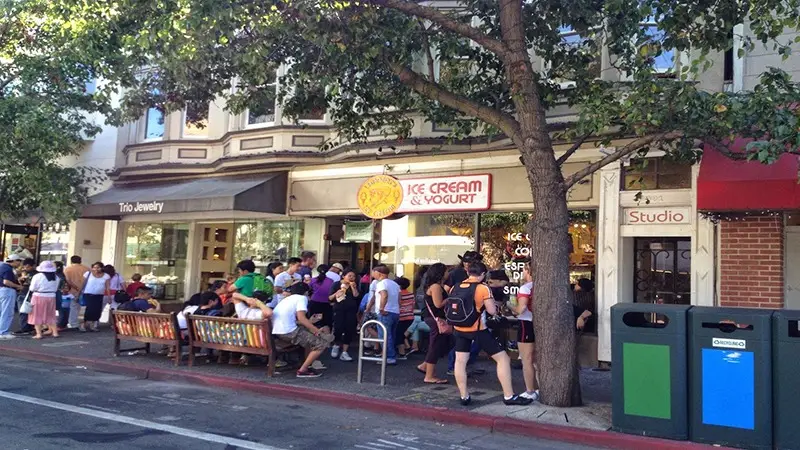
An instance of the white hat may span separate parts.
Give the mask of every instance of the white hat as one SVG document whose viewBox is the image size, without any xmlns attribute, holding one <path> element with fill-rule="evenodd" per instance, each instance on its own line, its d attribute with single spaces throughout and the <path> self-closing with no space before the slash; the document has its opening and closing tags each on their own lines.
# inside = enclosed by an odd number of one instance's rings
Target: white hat
<svg viewBox="0 0 800 450">
<path fill-rule="evenodd" d="M 335 268 L 339 270 L 340 271 L 344 271 L 344 268 L 342 264 L 338 263 L 333 263 L 335 264 L 332 264 L 331 268 Z"/>
<path fill-rule="evenodd" d="M 21 261 L 25 259 L 24 258 L 17 254 L 10 254 L 6 259 L 7 262 L 17 261 Z"/>
<path fill-rule="evenodd" d="M 53 261 L 47 260 L 43 261 L 42 261 L 36 269 L 37 272 L 49 272 L 51 273 L 56 271 L 56 269 L 55 265 Z"/>
</svg>

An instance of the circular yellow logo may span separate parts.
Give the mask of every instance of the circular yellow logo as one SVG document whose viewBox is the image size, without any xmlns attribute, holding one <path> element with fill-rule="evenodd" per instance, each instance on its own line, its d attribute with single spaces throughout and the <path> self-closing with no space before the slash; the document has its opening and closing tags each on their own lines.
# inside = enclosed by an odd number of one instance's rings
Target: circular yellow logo
<svg viewBox="0 0 800 450">
<path fill-rule="evenodd" d="M 369 178 L 360 187 L 358 193 L 358 205 L 361 212 L 366 216 L 373 219 L 383 219 L 393 214 L 401 205 L 403 198 L 403 189 L 398 180 L 393 177 L 386 175 L 378 175 Z"/>
</svg>

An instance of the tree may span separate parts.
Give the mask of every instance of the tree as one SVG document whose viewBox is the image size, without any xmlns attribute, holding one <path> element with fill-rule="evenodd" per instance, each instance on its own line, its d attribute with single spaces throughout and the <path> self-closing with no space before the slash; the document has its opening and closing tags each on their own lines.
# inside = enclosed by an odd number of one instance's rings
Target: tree
<svg viewBox="0 0 800 450">
<path fill-rule="evenodd" d="M 753 91 L 733 94 L 703 92 L 695 82 L 711 65 L 713 55 L 733 47 L 733 26 L 747 22 L 750 33 L 741 37 L 746 51 L 763 44 L 788 57 L 792 48 L 780 38 L 783 29 L 799 29 L 798 0 L 761 0 L 741 2 L 642 0 L 455 0 L 440 8 L 409 0 L 318 1 L 188 0 L 135 1 L 61 0 L 72 17 L 82 17 L 91 42 L 119 44 L 103 71 L 127 90 L 123 103 L 126 119 L 134 120 L 152 105 L 169 111 L 223 97 L 234 113 L 273 95 L 273 70 L 288 62 L 278 93 L 285 116 L 296 117 L 326 108 L 340 134 L 328 146 L 363 140 L 376 129 L 399 140 L 409 137 L 415 115 L 454 127 L 452 139 L 479 134 L 509 140 L 519 150 L 532 193 L 534 213 L 529 225 L 536 285 L 535 321 L 542 402 L 559 406 L 580 404 L 568 275 L 567 190 L 602 167 L 658 147 L 676 159 L 695 160 L 700 156 L 699 143 L 712 144 L 733 157 L 771 161 L 800 144 L 797 113 L 798 87 L 781 69 L 769 69 Z M 608 154 L 565 178 L 560 167 L 584 145 L 606 145 Z M 576 119 L 556 128 L 546 121 L 547 111 L 561 102 L 574 108 Z M 657 63 L 673 51 L 688 56 L 678 70 L 661 71 Z M 755 139 L 742 154 L 727 150 L 725 143 L 733 134 Z M 557 154 L 553 144 L 566 142 L 569 148 Z"/>
<path fill-rule="evenodd" d="M 77 155 L 84 146 L 87 139 L 99 132 L 99 128 L 88 120 L 90 112 L 109 112 L 103 98 L 86 91 L 87 83 L 93 81 L 93 72 L 86 60 L 88 55 L 80 49 L 66 27 L 66 21 L 53 14 L 46 1 L 34 0 L 1 0 L 0 5 L 0 157 L 4 162 L 0 175 L 0 221 L 26 219 L 32 215 L 43 215 L 48 222 L 68 222 L 78 216 L 80 206 L 86 202 L 91 183 L 99 182 L 102 174 L 89 167 L 66 167 L 60 163 L 66 157 Z"/>
</svg>

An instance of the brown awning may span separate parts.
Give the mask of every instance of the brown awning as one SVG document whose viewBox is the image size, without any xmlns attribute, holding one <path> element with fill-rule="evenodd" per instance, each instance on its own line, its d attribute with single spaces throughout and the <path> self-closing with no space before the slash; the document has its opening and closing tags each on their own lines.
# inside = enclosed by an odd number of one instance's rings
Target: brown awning
<svg viewBox="0 0 800 450">
<path fill-rule="evenodd" d="M 265 176 L 253 177 L 218 177 L 168 183 L 151 183 L 132 186 L 115 186 L 90 198 L 89 203 L 82 208 L 81 218 L 119 220 L 121 216 L 129 215 L 182 213 L 220 211 L 248 211 L 279 214 L 285 214 L 288 177 L 286 171 Z"/>
</svg>

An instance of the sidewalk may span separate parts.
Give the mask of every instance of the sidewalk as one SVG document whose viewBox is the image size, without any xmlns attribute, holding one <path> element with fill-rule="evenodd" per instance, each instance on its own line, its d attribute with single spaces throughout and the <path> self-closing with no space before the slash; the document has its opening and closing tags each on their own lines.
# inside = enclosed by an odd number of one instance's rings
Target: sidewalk
<svg viewBox="0 0 800 450">
<path fill-rule="evenodd" d="M 611 425 L 611 386 L 610 372 L 583 370 L 581 376 L 585 406 L 578 408 L 553 408 L 536 403 L 523 407 L 509 407 L 502 404 L 502 394 L 496 379 L 493 361 L 479 360 L 474 368 L 486 370 L 483 375 L 471 375 L 469 380 L 473 404 L 468 407 L 459 406 L 456 386 L 451 376 L 449 385 L 425 385 L 415 367 L 422 361 L 423 355 L 412 355 L 409 360 L 387 368 L 387 386 L 379 386 L 380 368 L 374 363 L 365 363 L 363 384 L 356 383 L 357 362 L 347 363 L 331 359 L 328 353 L 321 359 L 328 368 L 322 377 L 315 379 L 296 379 L 292 370 L 267 379 L 265 365 L 258 363 L 252 366 L 234 366 L 200 362 L 190 369 L 184 361 L 178 368 L 164 356 L 152 353 L 148 355 L 125 352 L 118 358 L 112 356 L 113 334 L 106 328 L 100 333 L 64 332 L 60 338 L 38 341 L 25 337 L 0 342 L 0 355 L 17 357 L 85 367 L 93 370 L 122 373 L 154 379 L 187 381 L 253 391 L 271 395 L 299 398 L 352 407 L 427 418 L 443 422 L 454 422 L 584 444 L 617 448 L 690 448 L 696 444 L 656 440 L 607 432 Z M 516 392 L 523 390 L 521 370 L 514 370 Z M 447 363 L 443 360 L 438 368 L 439 376 L 445 375 Z M 122 341 L 122 348 L 136 347 L 138 343 Z"/>
</svg>

